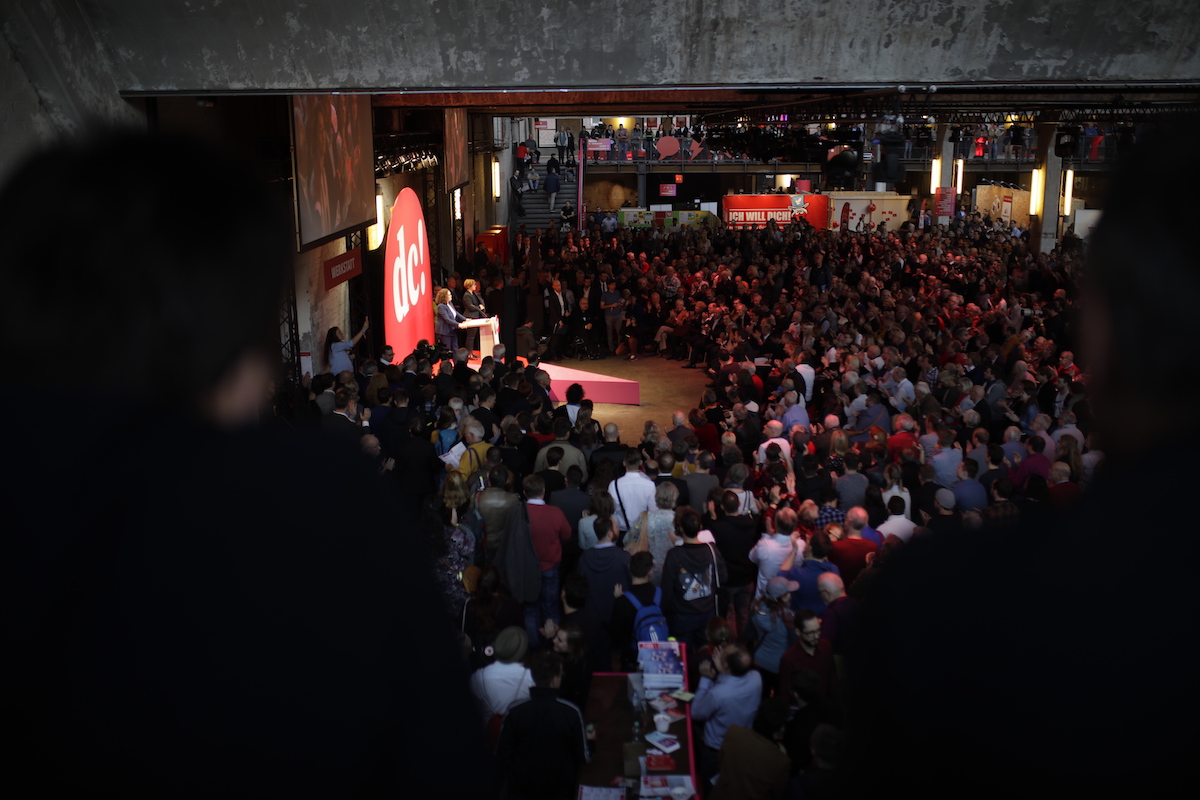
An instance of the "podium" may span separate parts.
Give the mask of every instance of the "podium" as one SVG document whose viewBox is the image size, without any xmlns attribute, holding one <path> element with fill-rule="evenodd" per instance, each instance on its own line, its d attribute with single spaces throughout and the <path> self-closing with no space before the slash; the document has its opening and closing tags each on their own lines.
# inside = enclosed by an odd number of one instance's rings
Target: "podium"
<svg viewBox="0 0 1200 800">
<path fill-rule="evenodd" d="M 460 329 L 478 329 L 480 337 L 480 358 L 491 356 L 494 348 L 499 342 L 499 321 L 497 316 L 476 319 L 469 319 L 459 324 Z"/>
</svg>

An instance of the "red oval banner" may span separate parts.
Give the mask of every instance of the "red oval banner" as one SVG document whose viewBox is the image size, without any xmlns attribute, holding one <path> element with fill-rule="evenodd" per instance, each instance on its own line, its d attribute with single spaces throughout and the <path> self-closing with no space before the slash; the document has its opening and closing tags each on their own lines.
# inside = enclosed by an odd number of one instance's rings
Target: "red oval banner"
<svg viewBox="0 0 1200 800">
<path fill-rule="evenodd" d="M 423 211 L 419 198 L 411 188 L 403 188 L 393 206 L 385 252 L 384 286 L 385 340 L 402 357 L 414 350 L 421 339 L 434 342 L 434 303 L 430 295 L 432 287 L 430 255 Z"/>
</svg>

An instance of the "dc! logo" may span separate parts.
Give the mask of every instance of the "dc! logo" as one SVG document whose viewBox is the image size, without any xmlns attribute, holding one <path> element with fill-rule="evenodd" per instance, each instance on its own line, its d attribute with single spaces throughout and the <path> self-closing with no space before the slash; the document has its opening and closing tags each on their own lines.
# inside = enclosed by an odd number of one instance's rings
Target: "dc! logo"
<svg viewBox="0 0 1200 800">
<path fill-rule="evenodd" d="M 429 245 L 421 202 L 412 188 L 403 188 L 398 196 L 392 211 L 385 254 L 385 283 L 384 292 L 386 341 L 399 352 L 407 352 L 415 348 L 418 341 L 424 339 L 432 341 L 434 332 L 433 319 L 433 306 L 430 300 L 432 283 Z"/>
</svg>

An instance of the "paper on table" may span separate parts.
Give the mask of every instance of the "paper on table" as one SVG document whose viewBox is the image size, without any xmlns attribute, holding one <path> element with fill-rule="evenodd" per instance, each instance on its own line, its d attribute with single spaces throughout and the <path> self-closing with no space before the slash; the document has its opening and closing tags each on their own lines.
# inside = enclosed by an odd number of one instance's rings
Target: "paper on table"
<svg viewBox="0 0 1200 800">
<path fill-rule="evenodd" d="M 690 776 L 684 775 L 659 775 L 655 776 L 644 776 L 641 782 L 640 797 L 670 797 L 674 789 L 680 788 L 690 792 L 689 796 L 694 795 L 695 789 Z"/>
<path fill-rule="evenodd" d="M 580 785 L 577 800 L 624 800 L 626 795 L 624 787 L 604 787 L 586 786 Z"/>
</svg>

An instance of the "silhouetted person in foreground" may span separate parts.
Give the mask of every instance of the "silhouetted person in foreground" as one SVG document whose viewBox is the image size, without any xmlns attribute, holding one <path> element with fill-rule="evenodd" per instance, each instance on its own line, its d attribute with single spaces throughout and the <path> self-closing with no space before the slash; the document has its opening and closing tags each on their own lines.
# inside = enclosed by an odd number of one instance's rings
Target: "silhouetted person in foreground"
<svg viewBox="0 0 1200 800">
<path fill-rule="evenodd" d="M 286 209 L 238 158 L 183 138 L 108 133 L 101 138 L 54 146 L 20 166 L 0 195 L 0 230 L 6 243 L 0 321 L 17 381 L 4 396 L 6 522 L 2 554 L 4 673 L 5 784 L 45 796 L 399 796 L 478 797 L 471 771 L 457 765 L 483 761 L 483 737 L 467 691 L 466 670 L 450 624 L 427 598 L 438 596 L 427 564 L 388 510 L 391 492 L 351 443 L 256 426 L 278 348 L 278 307 L 294 249 Z"/>
<path fill-rule="evenodd" d="M 1191 783 L 1200 668 L 1195 630 L 1200 607 L 1199 544 L 1186 504 L 1194 494 L 1191 430 L 1174 428 L 1165 403 L 1194 401 L 1200 389 L 1200 359 L 1194 323 L 1200 290 L 1200 250 L 1194 232 L 1170 211 L 1185 206 L 1200 174 L 1200 163 L 1167 155 L 1190 125 L 1160 132 L 1126 160 L 1115 175 L 1091 247 L 1078 324 L 1097 429 L 1106 439 L 1108 460 L 1069 518 L 1038 531 L 1010 529 L 914 538 L 902 548 L 863 610 L 860 652 L 850 655 L 852 772 L 860 796 L 900 795 L 909 790 L 925 797 L 1090 794 L 1151 797 Z"/>
</svg>

